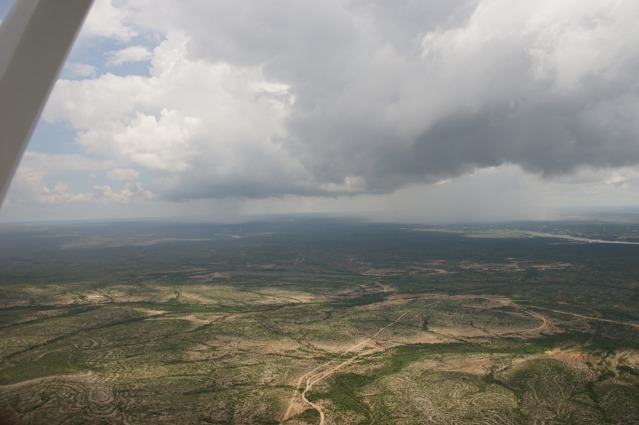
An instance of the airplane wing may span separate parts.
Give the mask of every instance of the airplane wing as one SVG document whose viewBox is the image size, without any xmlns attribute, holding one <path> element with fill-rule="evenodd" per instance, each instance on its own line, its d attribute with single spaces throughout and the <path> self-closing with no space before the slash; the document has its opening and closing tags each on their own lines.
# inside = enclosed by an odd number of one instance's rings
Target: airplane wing
<svg viewBox="0 0 639 425">
<path fill-rule="evenodd" d="M 3 201 L 12 178 L 52 88 L 93 0 L 17 0 L 0 27 L 0 207 Z"/>
</svg>

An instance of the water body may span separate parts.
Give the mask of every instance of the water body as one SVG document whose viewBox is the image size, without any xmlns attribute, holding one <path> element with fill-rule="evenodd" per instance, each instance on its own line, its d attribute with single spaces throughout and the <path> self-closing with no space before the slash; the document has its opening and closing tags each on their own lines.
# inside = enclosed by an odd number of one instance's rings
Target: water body
<svg viewBox="0 0 639 425">
<path fill-rule="evenodd" d="M 634 245 L 639 245 L 639 242 L 619 241 L 606 240 L 585 238 L 581 237 L 540 232 L 530 231 L 517 231 L 519 232 L 533 236 L 540 237 L 554 238 L 558 238 L 583 243 L 592 243 L 611 244 Z"/>
</svg>

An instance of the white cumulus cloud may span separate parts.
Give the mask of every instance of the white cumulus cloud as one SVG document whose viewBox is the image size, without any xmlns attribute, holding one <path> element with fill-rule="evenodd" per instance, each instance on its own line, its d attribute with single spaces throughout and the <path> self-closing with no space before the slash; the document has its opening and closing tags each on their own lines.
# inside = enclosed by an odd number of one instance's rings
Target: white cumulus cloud
<svg viewBox="0 0 639 425">
<path fill-rule="evenodd" d="M 285 133 L 283 124 L 293 103 L 293 97 L 286 84 L 266 79 L 260 67 L 237 67 L 223 62 L 213 63 L 189 59 L 187 55 L 187 38 L 175 32 L 154 50 L 150 77 L 105 75 L 89 80 L 58 82 L 44 113 L 44 118 L 50 121 L 66 120 L 78 129 L 77 143 L 89 154 L 133 164 L 158 173 L 158 191 L 171 198 L 226 196 L 237 190 L 240 195 L 257 196 L 263 190 L 273 194 L 307 190 L 304 171 L 283 147 L 281 141 Z"/>
<path fill-rule="evenodd" d="M 126 7 L 121 1 L 113 0 L 95 0 L 88 14 L 81 31 L 80 37 L 101 37 L 112 38 L 123 42 L 131 40 L 138 34 L 129 18 L 129 14 Z"/>
<path fill-rule="evenodd" d="M 108 65 L 116 66 L 121 65 L 125 63 L 145 61 L 149 60 L 152 56 L 152 52 L 143 46 L 136 45 L 134 46 L 130 46 L 120 50 L 107 52 L 108 61 L 107 62 Z"/>
</svg>

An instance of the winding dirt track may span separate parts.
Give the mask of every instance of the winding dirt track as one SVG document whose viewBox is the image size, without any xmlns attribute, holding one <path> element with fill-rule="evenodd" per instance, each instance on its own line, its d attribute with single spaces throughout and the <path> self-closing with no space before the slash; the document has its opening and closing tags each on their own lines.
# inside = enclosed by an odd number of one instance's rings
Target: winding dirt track
<svg viewBox="0 0 639 425">
<path fill-rule="evenodd" d="M 369 355 L 396 346 L 396 344 L 388 346 L 370 349 L 354 355 L 340 362 L 340 359 L 334 359 L 320 365 L 299 377 L 294 391 L 288 406 L 280 423 L 283 423 L 292 416 L 298 397 L 301 399 L 302 405 L 308 404 L 320 414 L 320 425 L 324 425 L 325 421 L 325 415 L 323 409 L 318 405 L 310 401 L 306 397 L 306 393 L 311 389 L 313 385 L 330 376 L 342 368 L 356 361 L 359 357 Z M 355 344 L 345 351 L 342 355 L 347 355 L 372 342 L 382 332 L 400 321 L 408 312 L 404 312 L 395 320 L 389 324 L 379 329 L 376 333 L 364 340 Z M 302 383 L 304 383 L 304 388 L 302 391 Z"/>
<path fill-rule="evenodd" d="M 619 324 L 632 327 L 639 328 L 639 324 L 628 322 L 619 321 L 611 319 L 607 319 L 603 318 L 584 315 L 561 310 L 546 308 L 538 306 L 529 306 L 531 307 L 544 310 L 553 312 L 572 316 L 586 319 L 596 321 Z"/>
<path fill-rule="evenodd" d="M 402 345 L 401 343 L 388 343 L 383 346 L 374 347 L 357 352 L 365 346 L 375 342 L 376 338 L 385 330 L 399 322 L 409 311 L 405 311 L 394 321 L 380 328 L 370 337 L 351 346 L 337 358 L 324 363 L 305 373 L 298 378 L 292 395 L 285 412 L 279 424 L 284 424 L 287 420 L 299 413 L 308 405 L 319 413 L 320 417 L 319 425 L 325 425 L 325 414 L 321 406 L 308 400 L 306 394 L 314 385 L 334 374 L 341 369 L 355 362 L 360 358 Z M 637 324 L 586 316 L 578 314 L 534 306 L 522 306 L 505 297 L 491 296 L 480 296 L 483 298 L 495 300 L 518 309 L 521 313 L 535 318 L 541 321 L 539 325 L 532 328 L 515 331 L 502 332 L 495 335 L 500 336 L 514 334 L 527 334 L 544 330 L 550 326 L 550 321 L 547 316 L 531 309 L 529 307 L 571 315 L 588 319 L 639 327 Z M 441 299 L 450 298 L 465 298 L 469 296 L 449 296 L 429 294 L 426 298 L 436 299 L 429 306 L 436 303 Z M 375 418 L 371 417 L 372 424 Z M 352 355 L 344 359 L 348 354 Z"/>
</svg>

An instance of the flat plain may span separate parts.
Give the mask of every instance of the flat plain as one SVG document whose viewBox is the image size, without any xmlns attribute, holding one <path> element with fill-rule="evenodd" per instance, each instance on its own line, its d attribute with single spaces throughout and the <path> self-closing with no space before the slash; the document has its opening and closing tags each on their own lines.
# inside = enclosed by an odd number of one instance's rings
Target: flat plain
<svg viewBox="0 0 639 425">
<path fill-rule="evenodd" d="M 639 226 L 633 223 L 567 222 L 519 223 L 485 226 L 413 226 L 326 219 L 290 219 L 228 225 L 133 222 L 17 225 L 0 227 L 0 417 L 8 424 L 547 424 L 638 424 L 639 416 L 639 245 L 590 243 L 530 235 L 529 231 L 613 241 L 638 242 Z"/>
</svg>

